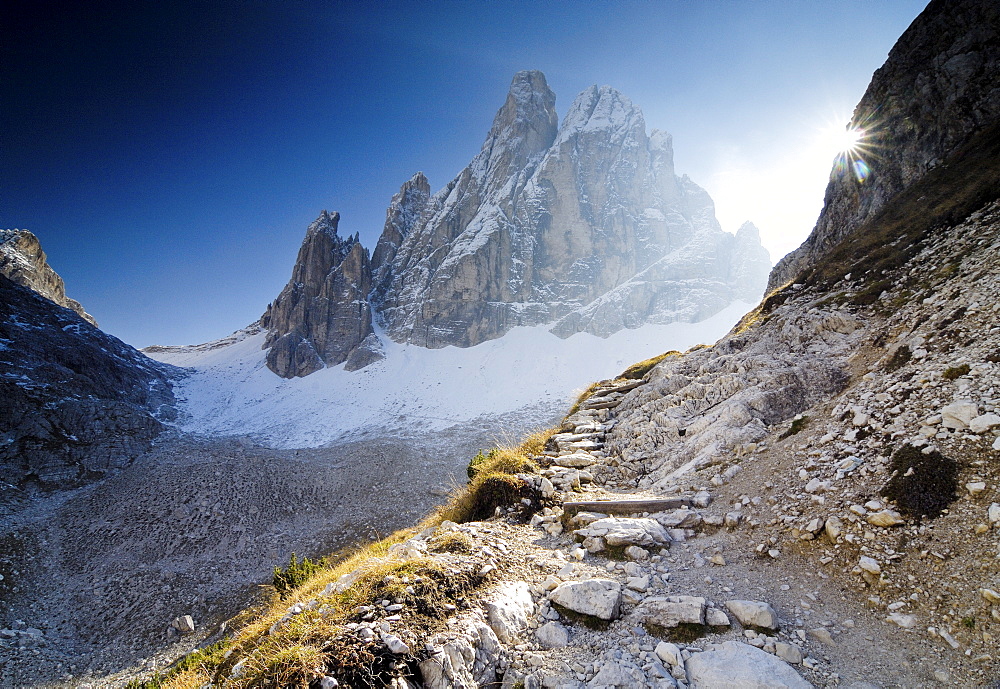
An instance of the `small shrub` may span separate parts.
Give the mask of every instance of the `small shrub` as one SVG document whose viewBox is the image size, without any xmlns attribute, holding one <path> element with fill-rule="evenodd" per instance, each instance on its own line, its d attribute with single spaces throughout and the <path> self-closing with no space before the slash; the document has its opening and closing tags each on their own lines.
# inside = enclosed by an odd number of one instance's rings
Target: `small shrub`
<svg viewBox="0 0 1000 689">
<path fill-rule="evenodd" d="M 485 453 L 481 450 L 471 459 L 467 467 L 467 474 L 469 479 L 473 479 L 479 471 L 482 466 L 495 456 L 496 448 L 492 448 L 488 453 Z"/>
<path fill-rule="evenodd" d="M 785 439 L 800 432 L 806 425 L 809 421 L 810 417 L 804 415 L 793 420 L 791 426 L 779 436 L 779 440 Z"/>
<path fill-rule="evenodd" d="M 903 515 L 918 519 L 924 517 L 937 518 L 955 499 L 958 469 L 956 462 L 935 450 L 925 455 L 920 448 L 909 445 L 904 445 L 895 451 L 890 462 L 891 477 L 881 491 L 881 495 L 894 501 Z"/>
<path fill-rule="evenodd" d="M 912 353 L 908 346 L 904 344 L 898 347 L 887 362 L 885 367 L 887 371 L 892 372 L 897 370 L 909 362 L 912 357 Z"/>
<path fill-rule="evenodd" d="M 287 598 L 292 591 L 300 586 L 317 573 L 330 565 L 327 557 L 313 563 L 308 558 L 304 558 L 301 562 L 297 561 L 296 554 L 292 552 L 288 567 L 284 570 L 280 567 L 275 567 L 272 583 L 280 598 Z"/>
<path fill-rule="evenodd" d="M 942 375 L 946 380 L 952 381 L 970 372 L 970 366 L 966 363 L 961 365 L 947 368 Z"/>
<path fill-rule="evenodd" d="M 961 623 L 964 627 L 971 630 L 975 628 L 975 622 L 974 617 L 970 616 L 962 617 Z"/>
</svg>

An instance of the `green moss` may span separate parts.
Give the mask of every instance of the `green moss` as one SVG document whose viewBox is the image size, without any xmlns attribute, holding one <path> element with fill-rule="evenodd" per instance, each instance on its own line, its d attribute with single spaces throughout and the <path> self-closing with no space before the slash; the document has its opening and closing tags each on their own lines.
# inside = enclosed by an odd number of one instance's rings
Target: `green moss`
<svg viewBox="0 0 1000 689">
<path fill-rule="evenodd" d="M 941 376 L 947 380 L 954 380 L 969 373 L 970 371 L 970 366 L 966 363 L 961 365 L 947 368 Z"/>
<path fill-rule="evenodd" d="M 610 621 L 593 616 L 580 613 L 569 609 L 556 603 L 552 603 L 552 607 L 564 617 L 572 622 L 580 624 L 596 631 L 606 631 L 610 625 Z"/>
<path fill-rule="evenodd" d="M 692 623 L 680 623 L 675 627 L 665 627 L 647 622 L 643 625 L 650 635 L 667 640 L 674 643 L 685 644 L 693 642 L 708 633 L 709 629 L 707 625 Z"/>
</svg>

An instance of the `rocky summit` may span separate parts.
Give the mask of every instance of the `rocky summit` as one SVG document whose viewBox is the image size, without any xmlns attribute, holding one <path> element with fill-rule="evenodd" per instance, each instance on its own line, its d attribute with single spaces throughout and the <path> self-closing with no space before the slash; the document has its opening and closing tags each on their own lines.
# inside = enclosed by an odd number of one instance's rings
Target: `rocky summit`
<svg viewBox="0 0 1000 689">
<path fill-rule="evenodd" d="M 546 324 L 561 338 L 582 331 L 601 336 L 648 323 L 694 322 L 708 318 L 736 300 L 754 301 L 760 296 L 772 263 L 755 227 L 747 222 L 735 236 L 720 229 L 709 194 L 688 178 L 675 174 L 671 135 L 653 129 L 648 135 L 641 110 L 615 88 L 594 86 L 578 95 L 559 126 L 553 94 L 540 71 L 518 72 L 479 153 L 455 179 L 434 195 L 421 172 L 405 183 L 388 208 L 385 226 L 371 259 L 355 238 L 341 239 L 336 234 L 336 214 L 323 213 L 308 231 L 288 286 L 264 315 L 268 367 L 282 377 L 301 376 L 345 361 L 352 371 L 382 357 L 373 321 L 393 340 L 437 349 L 448 345 L 467 347 L 502 336 L 513 327 Z"/>
<path fill-rule="evenodd" d="M 87 313 L 79 302 L 66 296 L 64 281 L 47 262 L 47 258 L 36 236 L 28 230 L 9 230 L 0 230 L 0 273 L 17 284 L 27 287 L 58 305 L 72 310 L 92 325 L 98 325 L 93 317 Z"/>
</svg>

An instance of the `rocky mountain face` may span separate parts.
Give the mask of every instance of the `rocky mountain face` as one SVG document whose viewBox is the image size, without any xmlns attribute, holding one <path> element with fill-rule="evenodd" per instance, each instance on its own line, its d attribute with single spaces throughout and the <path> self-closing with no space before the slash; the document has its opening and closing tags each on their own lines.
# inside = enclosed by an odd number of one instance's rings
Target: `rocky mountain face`
<svg viewBox="0 0 1000 689">
<path fill-rule="evenodd" d="M 48 265 L 46 256 L 36 236 L 27 230 L 0 230 L 0 273 L 16 283 L 29 288 L 60 306 L 71 309 L 84 319 L 93 325 L 98 325 L 93 317 L 85 311 L 80 303 L 66 296 L 64 283 L 61 277 Z"/>
<path fill-rule="evenodd" d="M 687 177 L 675 174 L 671 136 L 655 130 L 647 134 L 641 110 L 611 87 L 593 87 L 579 94 L 559 126 L 554 96 L 540 71 L 518 72 L 477 157 L 442 190 L 432 195 L 426 178 L 418 172 L 392 200 L 383 232 L 369 263 L 360 246 L 350 262 L 340 257 L 350 240 L 328 240 L 319 248 L 311 226 L 289 285 L 265 316 L 269 367 L 281 376 L 307 375 L 321 366 L 339 364 L 359 349 L 353 368 L 378 358 L 378 340 L 370 324 L 374 317 L 392 340 L 433 348 L 451 345 L 466 347 L 501 336 L 513 327 L 546 324 L 561 338 L 583 331 L 602 336 L 647 323 L 693 322 L 709 317 L 737 299 L 755 300 L 761 292 L 771 263 L 754 227 L 748 224 L 735 237 L 719 228 L 710 196 Z"/>
<path fill-rule="evenodd" d="M 268 367 L 282 377 L 303 376 L 327 366 L 341 364 L 372 332 L 372 315 L 368 297 L 371 290 L 372 272 L 368 252 L 360 243 L 357 236 L 341 238 L 337 233 L 340 214 L 323 211 L 317 220 L 311 224 L 299 252 L 291 280 L 262 317 L 261 324 L 268 332 L 266 342 Z"/>
<path fill-rule="evenodd" d="M 858 155 L 869 169 L 864 177 L 836 169 L 826 190 L 825 205 L 812 233 L 802 246 L 779 261 L 769 279 L 769 291 L 792 280 L 848 235 L 875 216 L 890 199 L 940 165 L 969 141 L 970 137 L 995 121 L 1000 112 L 1000 58 L 994 49 L 1000 33 L 1000 5 L 976 0 L 934 0 L 903 34 L 890 53 L 885 65 L 876 71 L 867 90 L 855 110 L 850 126 L 865 132 Z"/>
<path fill-rule="evenodd" d="M 169 367 L 152 361 L 129 346 L 97 329 L 78 305 L 67 309 L 52 302 L 63 292 L 63 282 L 48 266 L 33 234 L 14 239 L 35 258 L 33 271 L 21 265 L 19 274 L 46 289 L 42 295 L 0 274 L 0 483 L 19 488 L 63 488 L 88 482 L 129 464 L 164 429 L 161 421 L 171 418 L 174 399 L 166 373 Z"/>
</svg>

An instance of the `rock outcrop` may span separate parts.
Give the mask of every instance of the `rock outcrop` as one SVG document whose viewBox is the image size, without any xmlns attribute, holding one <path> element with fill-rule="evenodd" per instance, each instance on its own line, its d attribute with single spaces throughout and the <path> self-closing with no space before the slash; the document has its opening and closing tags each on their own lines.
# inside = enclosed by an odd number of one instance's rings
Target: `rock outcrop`
<svg viewBox="0 0 1000 689">
<path fill-rule="evenodd" d="M 874 217 L 890 199 L 934 169 L 1000 115 L 1000 51 L 1000 5 L 980 0 L 934 0 L 903 34 L 873 78 L 849 124 L 865 133 L 858 151 L 846 165 L 835 168 L 827 188 L 824 207 L 815 228 L 803 245 L 779 261 L 770 277 L 767 290 L 778 288 L 818 261 L 832 247 Z M 855 174 L 853 159 L 860 159 L 866 167 L 861 175 Z"/>
<path fill-rule="evenodd" d="M 344 258 L 357 239 L 333 241 L 315 225 L 309 230 L 289 285 L 264 317 L 268 366 L 282 377 L 300 376 L 345 361 L 364 338 L 372 335 L 371 318 L 377 318 L 391 339 L 427 347 L 470 346 L 502 336 L 513 327 L 546 324 L 561 338 L 582 331 L 601 336 L 646 324 L 704 320 L 738 299 L 753 301 L 761 294 L 771 262 L 754 227 L 748 222 L 735 237 L 719 227 L 710 196 L 687 177 L 674 174 L 672 137 L 655 129 L 648 135 L 640 109 L 611 87 L 592 87 L 580 94 L 558 126 L 554 95 L 539 71 L 518 72 L 478 156 L 442 190 L 431 196 L 428 180 L 419 172 L 392 198 L 383 231 L 369 265 L 358 246 L 353 261 Z"/>
<path fill-rule="evenodd" d="M 110 335 L 104 333 L 70 309 L 57 306 L 49 299 L 0 275 L 0 481 L 21 488 L 65 488 L 97 479 L 110 471 L 128 465 L 163 429 L 162 421 L 171 418 L 174 400 L 165 365 L 154 362 Z"/>
<path fill-rule="evenodd" d="M 66 296 L 64 281 L 47 263 L 47 258 L 36 236 L 28 230 L 0 230 L 0 273 L 14 282 L 30 289 L 60 306 L 71 309 L 92 325 L 98 325 L 93 317 L 87 313 L 79 302 Z"/>
<path fill-rule="evenodd" d="M 372 332 L 372 315 L 368 297 L 373 283 L 368 252 L 360 243 L 357 236 L 342 238 L 337 233 L 340 214 L 325 211 L 310 225 L 299 252 L 291 280 L 262 317 L 261 325 L 269 331 L 264 345 L 268 350 L 266 362 L 271 370 L 285 378 L 307 375 L 324 367 L 343 363 Z"/>
</svg>

